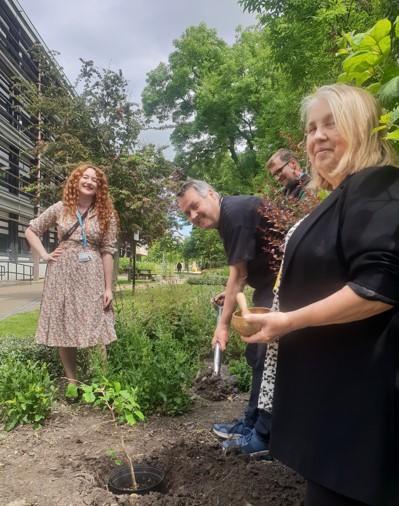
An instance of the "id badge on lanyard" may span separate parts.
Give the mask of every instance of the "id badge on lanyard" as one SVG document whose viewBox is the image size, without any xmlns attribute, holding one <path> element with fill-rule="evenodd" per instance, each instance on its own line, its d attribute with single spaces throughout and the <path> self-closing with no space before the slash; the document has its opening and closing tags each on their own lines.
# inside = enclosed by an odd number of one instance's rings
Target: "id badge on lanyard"
<svg viewBox="0 0 399 506">
<path fill-rule="evenodd" d="M 79 252 L 79 254 L 78 258 L 79 262 L 87 262 L 91 260 L 92 260 L 92 256 L 90 252 L 86 251 L 88 243 L 85 229 L 84 224 L 84 219 L 79 211 L 77 209 L 76 215 L 80 226 L 82 231 L 81 235 L 81 239 L 83 247 L 85 251 Z"/>
</svg>

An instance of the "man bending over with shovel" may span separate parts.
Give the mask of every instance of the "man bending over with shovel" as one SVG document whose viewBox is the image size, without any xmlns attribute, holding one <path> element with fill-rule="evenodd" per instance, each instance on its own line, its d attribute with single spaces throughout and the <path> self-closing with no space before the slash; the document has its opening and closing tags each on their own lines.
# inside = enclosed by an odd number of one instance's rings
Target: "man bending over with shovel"
<svg viewBox="0 0 399 506">
<path fill-rule="evenodd" d="M 216 327 L 212 342 L 214 347 L 218 342 L 222 352 L 226 347 L 229 336 L 229 326 L 236 304 L 236 296 L 247 284 L 254 288 L 253 302 L 254 306 L 270 307 L 273 299 L 272 291 L 275 275 L 268 266 L 268 257 L 264 250 L 264 231 L 269 225 L 258 211 L 262 202 L 260 198 L 253 196 L 220 196 L 206 181 L 190 180 L 184 183 L 177 195 L 179 207 L 193 225 L 206 229 L 216 228 L 221 236 L 229 265 L 229 274 L 225 291 L 216 302 L 223 302 L 223 310 Z M 245 352 L 247 361 L 252 369 L 252 381 L 249 402 L 243 418 L 235 422 L 214 424 L 212 430 L 219 437 L 226 440 L 222 445 L 226 450 L 234 447 L 240 453 L 254 455 L 268 455 L 271 420 L 271 415 L 265 411 L 258 409 L 258 400 L 266 351 L 266 344 L 248 344 Z"/>
</svg>

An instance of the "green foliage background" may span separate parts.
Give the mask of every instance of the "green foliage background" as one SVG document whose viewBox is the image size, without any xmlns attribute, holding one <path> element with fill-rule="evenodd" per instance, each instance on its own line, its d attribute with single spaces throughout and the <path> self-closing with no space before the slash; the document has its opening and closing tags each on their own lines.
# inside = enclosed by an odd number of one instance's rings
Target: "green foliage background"
<svg viewBox="0 0 399 506">
<path fill-rule="evenodd" d="M 185 412 L 192 402 L 190 387 L 204 360 L 213 356 L 210 343 L 216 321 L 216 313 L 210 302 L 212 296 L 222 291 L 223 286 L 214 283 L 195 286 L 188 284 L 173 286 L 154 287 L 137 291 L 133 297 L 130 291 L 117 294 L 116 303 L 118 340 L 108 348 L 108 359 L 105 365 L 100 354 L 86 350 L 79 350 L 79 379 L 85 383 L 82 387 L 82 401 L 101 408 L 112 406 L 119 420 L 132 424 L 142 418 L 141 411 L 146 416 L 155 412 L 163 414 L 174 415 Z M 13 326 L 8 328 L 6 319 L 0 334 L 0 419 L 9 430 L 19 423 L 41 424 L 50 413 L 56 397 L 55 383 L 59 383 L 63 373 L 57 351 L 52 348 L 36 345 L 32 338 L 32 330 L 26 329 L 27 336 L 18 338 L 9 336 Z M 237 364 L 242 356 L 242 345 L 237 336 L 231 340 L 229 353 L 225 357 L 225 361 L 236 360 L 234 372 L 238 376 L 240 386 L 245 389 L 248 370 L 244 362 Z M 212 280 L 220 283 L 223 278 L 214 276 Z M 77 392 L 69 392 L 71 397 L 77 396 Z M 23 321 L 27 321 L 23 314 L 19 316 Z M 36 311 L 32 318 L 38 318 Z M 61 399 L 65 393 L 60 390 Z"/>
</svg>

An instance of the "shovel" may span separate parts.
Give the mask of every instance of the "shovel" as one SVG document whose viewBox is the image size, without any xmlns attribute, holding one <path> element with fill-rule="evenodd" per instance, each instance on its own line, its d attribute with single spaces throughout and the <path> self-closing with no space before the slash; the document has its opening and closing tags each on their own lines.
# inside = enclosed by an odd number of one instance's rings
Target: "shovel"
<svg viewBox="0 0 399 506">
<path fill-rule="evenodd" d="M 216 343 L 214 350 L 213 371 L 213 375 L 217 376 L 220 375 L 221 364 L 222 358 L 222 351 L 221 351 L 219 343 Z M 217 323 L 219 322 L 223 309 L 223 303 L 221 304 L 216 303 L 218 302 L 213 301 L 214 306 L 217 311 Z"/>
</svg>

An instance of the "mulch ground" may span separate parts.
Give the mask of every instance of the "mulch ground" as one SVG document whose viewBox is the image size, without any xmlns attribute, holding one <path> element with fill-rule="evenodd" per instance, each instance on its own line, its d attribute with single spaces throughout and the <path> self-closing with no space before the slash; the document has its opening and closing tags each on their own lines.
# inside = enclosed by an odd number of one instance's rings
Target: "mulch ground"
<svg viewBox="0 0 399 506">
<path fill-rule="evenodd" d="M 245 395 L 237 394 L 232 381 L 215 380 L 207 372 L 197 378 L 193 390 L 194 403 L 191 411 L 183 416 L 174 418 L 155 416 L 134 427 L 122 426 L 118 429 L 113 426 L 107 413 L 97 411 L 82 405 L 68 405 L 60 401 L 51 417 L 42 429 L 35 430 L 28 426 L 19 427 L 10 433 L 0 432 L 0 506 L 116 506 L 120 505 L 213 506 L 303 506 L 304 482 L 299 476 L 276 461 L 259 461 L 224 455 L 217 439 L 210 431 L 211 423 L 229 420 L 241 415 L 246 403 Z M 115 456 L 121 456 L 120 429 L 124 436 L 126 447 L 134 462 L 148 463 L 159 467 L 165 475 L 161 490 L 145 495 L 115 495 L 107 489 L 109 475 L 115 467 Z"/>
</svg>

